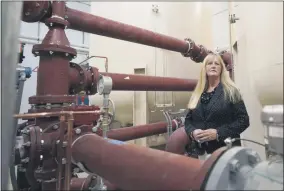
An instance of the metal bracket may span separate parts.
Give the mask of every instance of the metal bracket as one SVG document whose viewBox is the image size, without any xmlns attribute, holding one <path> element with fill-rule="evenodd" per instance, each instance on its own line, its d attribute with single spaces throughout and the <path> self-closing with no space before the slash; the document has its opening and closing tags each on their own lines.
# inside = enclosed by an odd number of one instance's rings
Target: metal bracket
<svg viewBox="0 0 284 191">
<path fill-rule="evenodd" d="M 171 116 L 170 116 L 168 111 L 163 111 L 163 115 L 165 116 L 168 126 L 167 124 L 167 129 L 168 139 L 172 133 L 172 127 Z"/>
<path fill-rule="evenodd" d="M 172 127 L 172 121 L 174 119 L 175 121 L 174 121 L 176 125 L 176 129 L 179 128 L 179 125 L 177 121 L 176 120 L 176 119 L 179 115 L 183 115 L 185 113 L 185 109 L 181 109 L 177 112 L 167 111 L 163 110 L 163 115 L 165 116 L 168 126 L 167 124 L 167 129 L 168 139 L 173 132 Z M 172 115 L 173 117 L 174 115 L 173 119 L 172 120 Z"/>
<path fill-rule="evenodd" d="M 236 23 L 237 20 L 241 20 L 239 18 L 234 15 L 236 14 L 231 14 L 233 15 L 229 15 L 229 20 L 230 24 Z"/>
</svg>

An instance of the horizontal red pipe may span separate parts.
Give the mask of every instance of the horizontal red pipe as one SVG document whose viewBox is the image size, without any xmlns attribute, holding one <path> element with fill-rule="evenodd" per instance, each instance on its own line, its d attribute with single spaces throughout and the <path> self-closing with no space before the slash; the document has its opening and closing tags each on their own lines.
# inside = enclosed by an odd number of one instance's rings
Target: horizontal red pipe
<svg viewBox="0 0 284 191">
<path fill-rule="evenodd" d="M 141 75 L 119 74 L 117 73 L 108 73 L 100 72 L 100 74 L 111 77 L 113 81 L 113 85 L 112 89 L 115 90 L 119 90 L 146 91 L 193 91 L 196 85 L 197 81 L 198 80 L 184 79 L 168 77 L 145 76 Z"/>
<path fill-rule="evenodd" d="M 131 144 L 121 144 L 122 142 L 107 140 L 95 134 L 89 134 L 81 137 L 73 143 L 72 154 L 74 161 L 81 162 L 86 165 L 86 168 L 102 177 L 123 190 L 190 190 L 193 188 L 200 187 L 200 185 L 195 186 L 196 176 L 202 168 L 202 161 L 184 156 L 139 146 Z M 205 177 L 199 177 L 199 179 L 203 179 Z"/>
<path fill-rule="evenodd" d="M 104 36 L 108 37 L 127 41 L 137 43 L 169 50 L 182 53 L 188 53 L 189 44 L 183 40 L 182 40 L 165 35 L 157 33 L 141 28 L 108 19 L 66 7 L 66 18 L 70 24 L 69 28 L 76 30 Z M 25 1 L 23 8 L 23 20 L 27 22 L 35 22 L 39 21 L 43 22 L 50 16 L 52 11 L 49 3 L 42 1 Z M 210 51 L 205 48 L 205 46 L 203 51 L 200 45 L 196 45 L 193 41 L 189 40 L 192 42 L 191 52 L 190 55 L 186 55 L 196 62 L 201 62 Z M 232 63 L 232 57 L 231 53 L 226 53 L 230 57 L 226 57 L 223 53 L 221 55 L 227 65 L 231 67 Z M 41 5 L 36 7 L 36 4 Z"/>
<path fill-rule="evenodd" d="M 117 129 L 113 129 L 107 132 L 107 137 L 108 137 L 112 139 L 123 141 L 127 141 L 136 139 L 150 136 L 155 135 L 162 134 L 167 132 L 167 125 L 169 125 L 165 122 L 159 122 L 155 123 L 143 125 L 141 125 L 130 127 L 126 127 Z M 173 120 L 172 122 L 172 126 L 173 130 L 176 130 L 176 124 Z"/>
<path fill-rule="evenodd" d="M 66 9 L 67 19 L 70 24 L 70 28 L 76 30 L 90 33 L 108 37 L 127 41 L 168 50 L 183 53 L 187 53 L 189 49 L 189 45 L 186 41 L 182 40 L 162 34 L 156 33 L 152 31 L 119 22 L 108 19 L 73 9 L 67 7 Z M 192 40 L 192 47 L 190 56 L 193 61 L 198 62 L 202 62 L 203 60 L 211 51 L 202 46 L 205 50 L 202 50 L 200 45 L 196 45 Z M 225 62 L 226 65 L 232 66 L 232 54 L 228 52 L 224 55 L 222 52 L 221 56 Z"/>
<path fill-rule="evenodd" d="M 144 29 L 111 20 L 73 9 L 67 7 L 66 12 L 71 29 L 77 30 L 85 32 L 104 36 L 136 43 L 147 45 L 177 52 L 184 53 L 188 51 L 189 45 L 185 41 L 175 38 L 161 34 L 160 34 Z"/>
<path fill-rule="evenodd" d="M 114 73 L 109 73 L 102 72 L 93 75 L 99 75 L 99 74 L 111 77 L 113 82 L 112 90 L 121 91 L 193 91 L 197 83 L 197 80 L 168 77 L 147 76 L 143 75 L 124 74 Z M 69 68 L 69 80 L 72 87 L 81 85 L 80 83 L 82 78 L 80 75 L 80 71 L 73 67 Z M 86 81 L 83 82 L 88 87 L 96 86 L 97 82 L 92 81 L 92 75 L 89 69 L 87 72 L 85 69 Z M 93 67 L 93 71 L 96 71 L 97 69 Z"/>
</svg>

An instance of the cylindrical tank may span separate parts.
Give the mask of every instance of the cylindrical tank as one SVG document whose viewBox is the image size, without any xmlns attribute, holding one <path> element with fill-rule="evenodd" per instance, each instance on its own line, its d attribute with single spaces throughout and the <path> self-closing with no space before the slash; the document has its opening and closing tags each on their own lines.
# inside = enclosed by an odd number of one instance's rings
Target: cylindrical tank
<svg viewBox="0 0 284 191">
<path fill-rule="evenodd" d="M 268 160 L 262 161 L 257 153 L 253 150 L 249 148 L 243 147 L 234 147 L 229 149 L 223 154 L 217 160 L 210 171 L 206 180 L 203 184 L 203 188 L 200 190 L 283 190 L 283 156 L 275 156 L 275 158 Z"/>
<path fill-rule="evenodd" d="M 96 15 L 124 23 L 136 26 L 167 35 L 181 39 L 188 37 L 192 39 L 197 43 L 206 46 L 206 48 L 211 49 L 211 15 L 208 6 L 202 3 L 190 2 L 160 2 L 156 3 L 148 2 L 137 2 L 133 3 L 125 2 L 93 2 L 91 12 Z M 95 55 L 108 56 L 109 72 L 116 73 L 124 73 L 145 75 L 174 77 L 192 79 L 196 79 L 200 68 L 200 64 L 194 62 L 178 53 L 128 42 L 95 35 L 92 35 L 90 41 L 90 55 Z M 167 104 L 168 106 L 175 105 L 169 109 L 175 110 L 186 107 L 190 94 L 189 92 L 148 92 L 147 101 L 149 109 L 149 123 L 164 120 L 163 113 L 159 111 L 164 108 L 155 108 L 156 104 L 162 105 Z M 112 92 L 110 96 L 114 101 L 116 105 L 117 118 L 123 125 L 133 122 L 133 92 Z M 104 60 L 95 59 L 90 61 L 90 65 L 98 67 L 101 72 L 104 72 Z M 90 99 L 91 104 L 101 104 L 101 97 L 96 95 Z M 198 6 L 200 11 L 195 11 Z"/>
<path fill-rule="evenodd" d="M 236 59 L 236 68 L 243 64 L 238 62 L 245 62 L 246 68 L 250 77 L 250 81 L 246 81 L 247 85 L 253 87 L 257 97 L 262 105 L 266 105 L 283 104 L 283 2 L 238 2 L 234 9 L 234 12 L 239 20 L 234 25 L 236 30 L 238 45 L 237 55 L 245 57 L 246 58 Z M 241 70 L 239 76 L 244 76 Z M 246 52 L 244 56 L 243 51 Z"/>
<path fill-rule="evenodd" d="M 250 118 L 250 127 L 245 130 L 241 135 L 242 138 L 250 139 L 264 144 L 265 131 L 260 117 L 263 106 L 268 105 L 283 104 L 283 2 L 234 2 L 234 5 L 231 14 L 235 14 L 235 17 L 239 19 L 235 23 L 231 24 L 233 34 L 235 34 L 232 46 L 233 54 L 234 57 L 235 81 L 241 92 Z M 261 146 L 247 142 L 243 142 L 241 145 L 252 148 L 259 153 L 262 159 L 265 159 L 265 149 Z"/>
<path fill-rule="evenodd" d="M 243 190 L 283 190 L 283 158 L 281 159 L 271 159 L 271 161 L 264 161 L 258 164 L 250 173 L 246 182 L 245 189 Z"/>
</svg>

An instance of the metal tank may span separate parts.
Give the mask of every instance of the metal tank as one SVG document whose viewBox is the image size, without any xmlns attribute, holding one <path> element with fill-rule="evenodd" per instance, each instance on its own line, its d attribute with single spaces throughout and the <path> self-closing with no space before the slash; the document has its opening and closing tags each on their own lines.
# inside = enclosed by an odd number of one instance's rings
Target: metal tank
<svg viewBox="0 0 284 191">
<path fill-rule="evenodd" d="M 260 142 L 264 144 L 264 140 L 265 134 L 264 129 L 260 130 L 260 126 L 262 126 L 260 115 L 262 108 L 266 105 L 273 105 L 278 104 L 283 105 L 283 7 L 281 2 L 235 2 L 230 13 L 236 17 L 234 22 L 231 22 L 232 34 L 232 49 L 234 60 L 235 82 L 240 89 L 244 99 L 250 119 L 250 126 L 246 131 L 241 134 L 242 138 L 251 139 Z M 263 160 L 265 157 L 265 149 L 262 147 L 252 143 L 244 142 L 242 145 L 252 148 L 259 153 Z M 274 18 L 272 22 L 270 18 Z M 250 10 L 253 10 L 254 15 Z"/>
<path fill-rule="evenodd" d="M 245 90 L 245 86 L 250 86 L 252 90 L 250 90 L 251 95 L 251 99 L 258 99 L 262 106 L 266 105 L 283 104 L 283 9 L 282 2 L 237 2 L 233 12 L 239 19 L 232 27 L 235 28 L 236 40 L 235 46 L 237 47 L 235 58 L 236 63 L 236 73 L 237 71 L 240 79 L 248 78 L 245 76 L 248 75 L 249 83 L 239 81 L 236 83 L 244 83 L 244 88 L 240 88 Z M 254 14 L 250 14 L 252 9 L 253 9 Z M 244 69 L 248 70 L 243 73 Z M 272 17 L 274 21 L 270 21 Z"/>
<path fill-rule="evenodd" d="M 270 105 L 264 107 L 261 116 L 263 127 L 267 133 L 266 142 L 264 146 L 269 154 L 266 160 L 261 160 L 260 156 L 252 149 L 244 147 L 234 147 L 226 151 L 216 162 L 213 166 L 206 182 L 204 182 L 203 187 L 206 190 L 283 190 L 283 105 Z M 234 140 L 227 138 L 225 141 L 229 148 Z"/>
</svg>

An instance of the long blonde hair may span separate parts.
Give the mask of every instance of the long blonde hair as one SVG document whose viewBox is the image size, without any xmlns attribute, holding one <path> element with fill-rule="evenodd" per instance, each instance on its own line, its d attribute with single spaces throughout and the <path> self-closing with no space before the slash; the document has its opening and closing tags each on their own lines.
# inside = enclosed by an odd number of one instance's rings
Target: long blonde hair
<svg viewBox="0 0 284 191">
<path fill-rule="evenodd" d="M 217 54 L 209 53 L 205 58 L 202 64 L 202 66 L 198 82 L 193 92 L 189 101 L 188 108 L 191 109 L 195 109 L 203 92 L 207 86 L 208 84 L 208 79 L 206 73 L 206 65 L 211 61 L 215 59 L 221 64 L 221 68 L 220 81 L 223 86 L 223 87 L 225 98 L 230 100 L 230 102 L 235 103 L 241 100 L 241 95 L 238 89 L 235 84 L 231 79 L 229 73 L 226 69 L 225 65 L 221 57 Z"/>
</svg>

